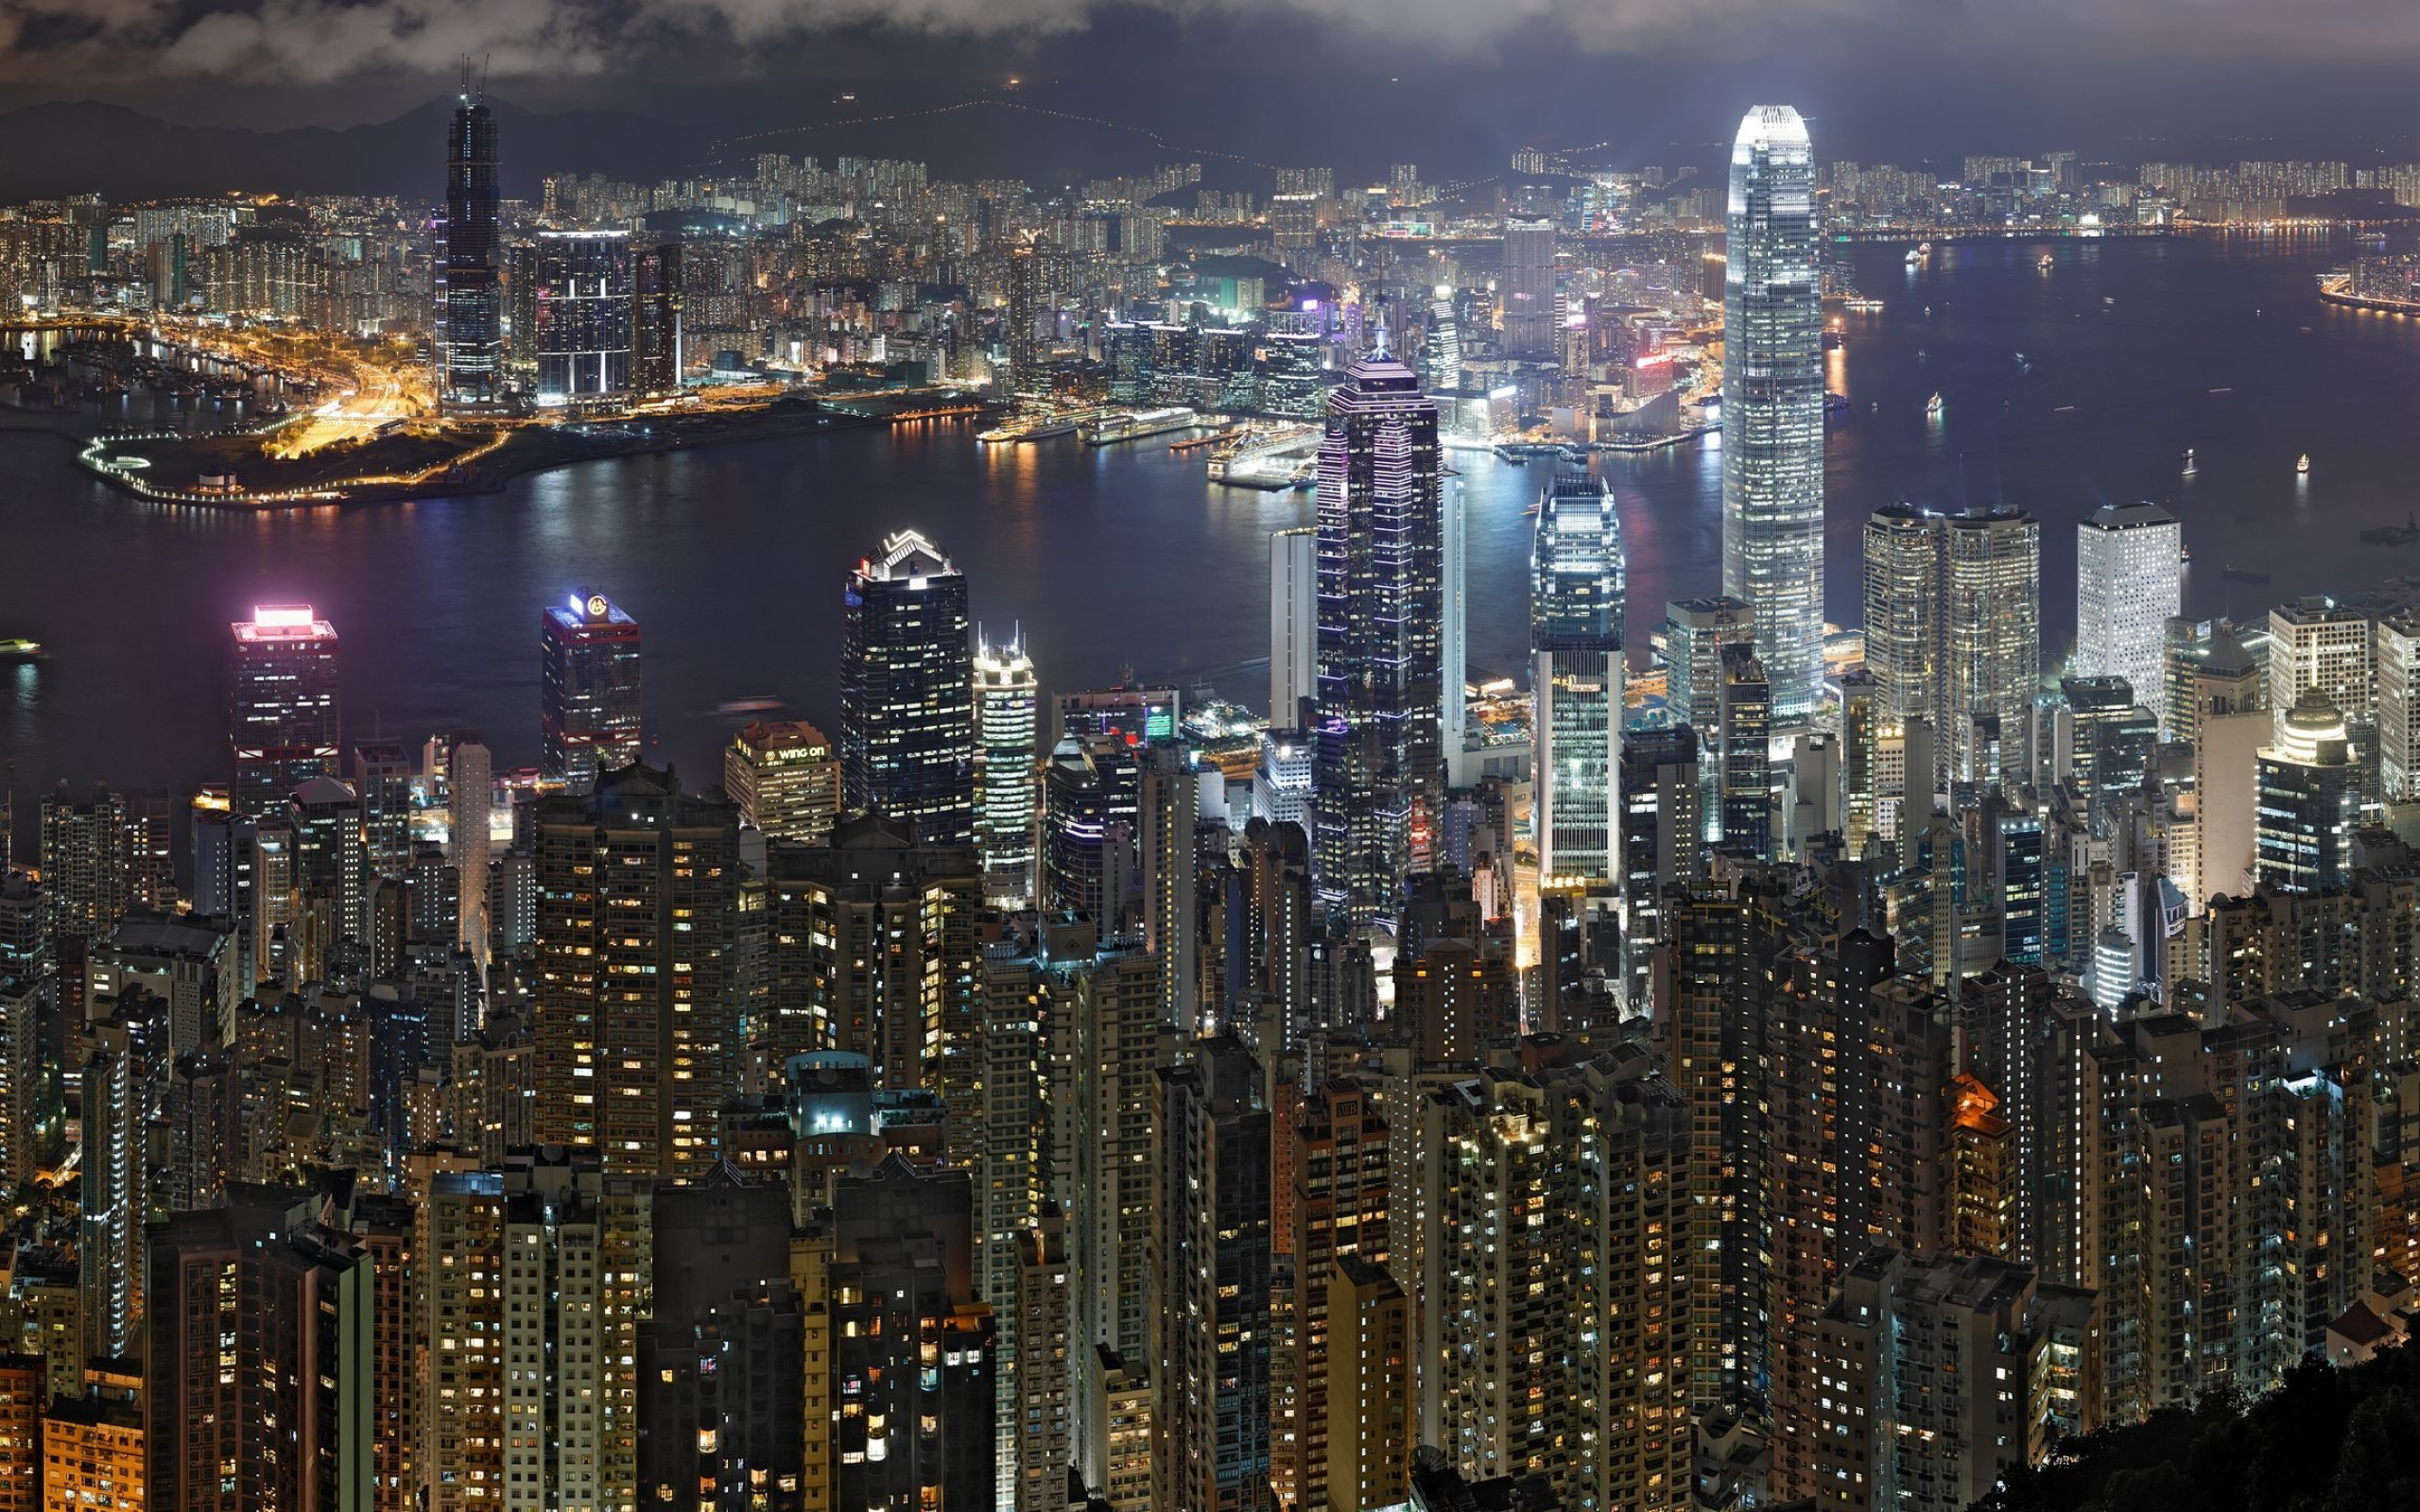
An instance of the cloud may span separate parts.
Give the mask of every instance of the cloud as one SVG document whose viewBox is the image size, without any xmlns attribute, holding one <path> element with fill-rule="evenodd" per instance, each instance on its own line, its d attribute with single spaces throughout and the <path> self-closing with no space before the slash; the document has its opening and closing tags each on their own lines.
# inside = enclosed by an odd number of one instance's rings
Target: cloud
<svg viewBox="0 0 2420 1512">
<path fill-rule="evenodd" d="M 700 48 L 721 51 L 744 70 L 767 49 L 846 26 L 1014 41 L 1083 27 L 1114 4 L 1182 16 L 1276 14 L 1313 19 L 1380 43 L 1453 53 L 1490 54 L 1505 37 L 1559 34 L 1580 48 L 1603 53 L 1851 50 L 1878 42 L 1934 41 L 2040 50 L 2123 39 L 2152 50 L 2369 55 L 2420 49 L 2420 9 L 2403 0 L 1405 0 L 1339 5 L 1334 0 L 0 0 L 0 76 L 52 80 L 77 77 L 121 81 L 158 77 L 322 85 L 387 72 L 446 76 L 461 58 L 485 59 L 495 78 L 588 77 Z"/>
</svg>

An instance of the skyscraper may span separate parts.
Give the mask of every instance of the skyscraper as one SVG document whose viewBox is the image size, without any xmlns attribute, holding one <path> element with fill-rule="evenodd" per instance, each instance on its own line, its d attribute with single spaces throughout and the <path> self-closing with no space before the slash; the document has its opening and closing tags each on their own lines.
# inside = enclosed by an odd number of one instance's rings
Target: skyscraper
<svg viewBox="0 0 2420 1512">
<path fill-rule="evenodd" d="M 600 593 L 585 591 L 571 594 L 565 604 L 549 606 L 542 615 L 542 759 L 544 774 L 561 780 L 574 791 L 588 791 L 601 770 L 631 765 L 641 756 L 641 630 L 637 622 Z"/>
<path fill-rule="evenodd" d="M 528 305 L 534 320 L 532 343 L 537 364 L 537 402 L 544 406 L 626 392 L 631 387 L 637 310 L 629 237 L 626 232 L 585 231 L 572 232 L 542 231 L 537 235 L 534 262 L 535 284 Z"/>
<path fill-rule="evenodd" d="M 1331 391 L 1318 455 L 1318 633 L 1314 864 L 1322 906 L 1355 924 L 1392 914 L 1419 836 L 1436 814 L 1443 779 L 1443 499 L 1438 461 L 1437 411 L 1409 368 L 1387 352 L 1380 349 L 1352 366 L 1343 384 Z"/>
<path fill-rule="evenodd" d="M 1041 357 L 1043 349 L 1035 328 L 1041 301 L 1041 270 L 1039 250 L 1029 239 L 1018 243 L 1010 253 L 1009 294 L 1005 317 L 1005 346 L 1007 356 L 1007 388 L 1011 397 L 1039 392 L 1043 383 Z"/>
<path fill-rule="evenodd" d="M 2174 517 L 2155 504 L 2104 505 L 2078 525 L 2077 645 L 2073 671 L 2078 676 L 2124 678 L 2143 703 L 2157 710 L 2164 704 L 2165 623 L 2179 613 L 2181 603 L 2181 530 Z"/>
<path fill-rule="evenodd" d="M 1866 670 L 1875 680 L 1876 712 L 1887 723 L 1901 724 L 1910 717 L 1938 719 L 1942 695 L 1941 658 L 1942 568 L 1939 517 L 1902 504 L 1875 510 L 1864 529 L 1863 600 Z"/>
<path fill-rule="evenodd" d="M 450 404 L 488 404 L 498 398 L 503 360 L 501 291 L 498 279 L 497 227 L 500 196 L 496 124 L 489 104 L 466 89 L 459 97 L 448 135 L 446 201 L 433 290 L 441 400 Z"/>
<path fill-rule="evenodd" d="M 534 811 L 538 906 L 534 1010 L 540 1062 L 539 1142 L 597 1151 L 606 1175 L 692 1176 L 712 1166 L 718 1151 L 720 1108 L 736 1083 L 739 1026 L 732 964 L 738 868 L 736 811 L 726 801 L 682 796 L 673 771 L 634 765 L 602 775 L 593 794 L 543 799 Z"/>
<path fill-rule="evenodd" d="M 1536 817 L 1542 875 L 1613 879 L 1617 857 L 1615 782 L 1622 709 L 1624 565 L 1617 514 L 1609 484 L 1573 472 L 1549 483 L 1541 499 L 1532 555 L 1531 645 L 1533 654 Z"/>
<path fill-rule="evenodd" d="M 230 798 L 235 815 L 258 816 L 313 777 L 340 775 L 340 701 L 338 688 L 338 637 L 331 624 L 316 617 L 310 606 L 257 606 L 251 621 L 233 623 L 229 727 L 233 776 Z"/>
<path fill-rule="evenodd" d="M 489 961 L 492 919 L 490 879 L 493 847 L 490 818 L 493 803 L 493 756 L 477 731 L 459 731 L 446 744 L 446 774 L 449 801 L 450 857 L 458 880 L 458 946 L 484 971 Z"/>
<path fill-rule="evenodd" d="M 1010 906 L 1023 906 L 1033 898 L 1037 799 L 1040 783 L 1038 765 L 1038 686 L 1033 663 L 1020 641 L 997 646 L 985 643 L 974 662 L 977 734 L 977 833 L 984 862 L 986 896 Z"/>
<path fill-rule="evenodd" d="M 1820 266 L 1811 144 L 1804 122 L 1792 107 L 1765 105 L 1748 112 L 1734 146 L 1729 191 L 1722 420 L 1723 592 L 1753 610 L 1758 655 L 1772 680 L 1774 718 L 1785 725 L 1802 720 L 1814 712 L 1822 692 L 1824 613 L 1824 387 L 1820 305 Z"/>
<path fill-rule="evenodd" d="M 1318 532 L 1310 527 L 1274 531 L 1270 537 L 1270 728 L 1292 730 L 1301 726 L 1303 701 L 1315 696 L 1318 643 Z"/>
<path fill-rule="evenodd" d="M 638 247 L 631 259 L 633 355 L 631 363 L 631 386 L 643 394 L 667 393 L 679 388 L 683 375 L 683 266 L 680 240 L 673 239 Z"/>
<path fill-rule="evenodd" d="M 1998 777 L 1990 767 L 1988 733 L 1996 733 L 1998 750 L 2010 754 L 2021 750 L 2025 723 L 2040 681 L 2040 556 L 2038 522 L 2022 510 L 2005 509 L 1950 517 L 1945 524 L 1944 691 L 1952 775 L 1962 781 L 1983 782 Z"/>
<path fill-rule="evenodd" d="M 1815 207 L 1815 155 L 1796 109 L 1771 103 L 1748 112 L 1731 154 L 1728 265 L 1723 272 L 1723 591 L 1757 613 L 1757 655 L 1773 681 L 1773 718 L 1786 724 L 1804 720 L 1823 696 L 1823 318 Z"/>
<path fill-rule="evenodd" d="M 843 808 L 851 812 L 876 811 L 911 823 L 922 837 L 933 843 L 972 844 L 976 840 L 973 673 L 967 579 L 934 544 L 917 531 L 904 530 L 886 539 L 877 557 L 862 559 L 845 585 L 841 672 Z"/>
<path fill-rule="evenodd" d="M 841 782 L 838 761 L 828 739 L 816 726 L 801 721 L 751 722 L 741 728 L 725 753 L 724 786 L 738 809 L 741 821 L 774 838 L 820 845 L 830 835 L 839 813 Z"/>
<path fill-rule="evenodd" d="M 2259 883 L 2284 891 L 2308 891 L 2343 885 L 2352 868 L 2352 840 L 2357 816 L 2353 773 L 2344 720 L 2323 689 L 2307 687 L 2277 722 L 2277 744 L 2259 749 L 2256 759 L 2256 874 Z"/>
<path fill-rule="evenodd" d="M 1502 346 L 1507 357 L 1545 361 L 1554 356 L 1555 328 L 1555 231 L 1550 220 L 1507 222 L 1502 240 Z"/>
</svg>

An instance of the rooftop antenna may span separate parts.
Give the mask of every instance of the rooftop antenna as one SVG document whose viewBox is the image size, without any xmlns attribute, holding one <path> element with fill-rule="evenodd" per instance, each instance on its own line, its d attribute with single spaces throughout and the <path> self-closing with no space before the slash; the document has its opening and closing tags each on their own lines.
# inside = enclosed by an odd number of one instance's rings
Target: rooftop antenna
<svg viewBox="0 0 2420 1512">
<path fill-rule="evenodd" d="M 1380 303 L 1377 313 L 1373 355 L 1375 360 L 1388 359 L 1388 333 L 1384 304 Z"/>
</svg>

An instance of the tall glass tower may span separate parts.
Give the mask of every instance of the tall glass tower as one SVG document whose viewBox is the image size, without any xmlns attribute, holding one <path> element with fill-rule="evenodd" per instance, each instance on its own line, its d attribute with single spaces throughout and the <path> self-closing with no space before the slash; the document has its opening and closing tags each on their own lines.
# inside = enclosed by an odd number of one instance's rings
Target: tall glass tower
<svg viewBox="0 0 2420 1512">
<path fill-rule="evenodd" d="M 1766 105 L 1748 112 L 1735 145 L 1729 183 L 1722 417 L 1723 591 L 1753 609 L 1758 655 L 1771 680 L 1774 719 L 1784 723 L 1804 720 L 1820 701 L 1823 670 L 1824 377 L 1821 347 L 1820 272 L 1811 144 L 1804 123 L 1792 107 Z"/>
<path fill-rule="evenodd" d="M 1624 564 L 1617 516 L 1609 486 L 1582 472 L 1560 475 L 1543 493 L 1534 538 L 1531 613 L 1537 832 L 1543 875 L 1611 880 L 1615 862 L 1616 811 L 1614 795 L 1622 696 Z"/>
<path fill-rule="evenodd" d="M 1439 462 L 1438 413 L 1409 368 L 1387 352 L 1382 337 L 1376 352 L 1351 366 L 1344 383 L 1331 390 L 1318 454 L 1317 553 L 1318 606 L 1312 860 L 1319 901 L 1332 915 L 1355 925 L 1393 916 L 1400 889 L 1439 808 L 1443 786 L 1444 504 Z"/>
<path fill-rule="evenodd" d="M 1020 907 L 1029 904 L 1034 891 L 1035 829 L 1039 785 L 1038 688 L 1034 664 L 1019 639 L 1000 645 L 984 643 L 974 662 L 978 773 L 977 831 L 985 869 L 986 897 L 992 902 Z"/>
<path fill-rule="evenodd" d="M 454 114 L 448 139 L 445 218 L 436 266 L 435 311 L 441 400 L 456 404 L 488 403 L 499 397 L 503 354 L 497 238 L 499 190 L 496 124 L 490 106 L 466 89 Z"/>
<path fill-rule="evenodd" d="M 929 846 L 976 844 L 976 739 L 967 579 L 933 543 L 913 529 L 889 536 L 877 556 L 862 560 L 845 584 L 841 676 L 843 809 L 850 813 L 875 812 L 912 824 L 920 841 Z"/>
</svg>

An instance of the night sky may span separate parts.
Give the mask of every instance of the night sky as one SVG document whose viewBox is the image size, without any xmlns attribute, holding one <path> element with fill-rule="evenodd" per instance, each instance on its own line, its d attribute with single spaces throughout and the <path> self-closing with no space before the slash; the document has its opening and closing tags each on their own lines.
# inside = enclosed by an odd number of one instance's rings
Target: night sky
<svg viewBox="0 0 2420 1512">
<path fill-rule="evenodd" d="M 1358 175 L 1404 159 L 1435 165 L 1431 178 L 1499 167 L 1513 146 L 1611 143 L 1607 157 L 1637 163 L 1703 161 L 1753 100 L 1789 99 L 1813 119 L 1824 155 L 1899 162 L 2066 148 L 2106 157 L 2323 155 L 2362 161 L 2420 155 L 2420 114 L 2409 107 L 2409 78 L 2420 54 L 2420 5 L 2411 0 L 1169 0 L 1144 6 L 1073 0 L 0 0 L 0 85 L 14 102 L 98 98 L 196 125 L 342 127 L 391 117 L 452 87 L 461 55 L 486 60 L 494 94 L 532 110 L 629 109 L 701 134 L 727 134 L 856 113 L 925 108 L 999 89 L 1013 75 L 1023 99 L 1155 129 L 1178 146 L 1218 147 L 1270 162 L 1327 162 Z"/>
</svg>

